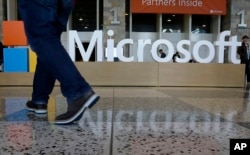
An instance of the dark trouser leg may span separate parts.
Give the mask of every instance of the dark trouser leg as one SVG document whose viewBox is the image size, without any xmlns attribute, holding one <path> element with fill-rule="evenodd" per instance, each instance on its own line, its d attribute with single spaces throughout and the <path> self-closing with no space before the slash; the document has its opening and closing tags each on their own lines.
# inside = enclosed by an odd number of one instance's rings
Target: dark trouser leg
<svg viewBox="0 0 250 155">
<path fill-rule="evenodd" d="M 40 94 L 47 93 L 43 96 L 47 96 L 42 100 L 46 100 L 48 97 L 48 93 L 50 93 L 54 84 L 54 79 L 57 79 L 61 85 L 61 89 L 63 94 L 67 99 L 70 102 L 81 96 L 87 92 L 91 90 L 91 88 L 89 85 L 81 75 L 70 58 L 67 52 L 61 44 L 60 35 L 67 22 L 68 18 L 73 6 L 73 0 L 63 0 L 59 1 L 55 0 L 19 0 L 19 10 L 24 23 L 26 34 L 28 38 L 31 48 L 36 52 L 39 62 L 34 80 L 35 85 L 34 90 L 34 94 Z M 40 87 L 45 89 L 41 93 Z M 45 86 L 40 86 L 45 83 Z"/>
</svg>

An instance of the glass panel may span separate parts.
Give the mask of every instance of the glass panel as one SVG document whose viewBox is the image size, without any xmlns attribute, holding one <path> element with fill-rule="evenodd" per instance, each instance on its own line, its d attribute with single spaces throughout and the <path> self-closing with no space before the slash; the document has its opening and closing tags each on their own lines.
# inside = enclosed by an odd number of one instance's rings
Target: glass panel
<svg viewBox="0 0 250 155">
<path fill-rule="evenodd" d="M 179 33 L 183 32 L 184 19 L 184 15 L 167 14 L 163 14 L 162 17 L 162 32 L 173 33 Z"/>
<path fill-rule="evenodd" d="M 3 3 L 3 20 L 7 20 L 7 1 L 4 0 Z M 20 21 L 20 18 L 19 19 Z"/>
<path fill-rule="evenodd" d="M 97 6 L 96 0 L 90 1 L 77 0 L 76 3 L 75 7 L 72 13 L 72 29 L 79 31 L 92 31 L 96 30 L 96 21 L 97 17 L 96 10 L 96 4 Z"/>
<path fill-rule="evenodd" d="M 156 32 L 157 28 L 156 27 L 156 14 L 133 14 L 132 17 L 132 31 L 135 32 Z"/>
<path fill-rule="evenodd" d="M 99 7 L 98 5 L 99 9 L 99 29 L 102 30 L 103 30 L 103 0 L 99 0 Z"/>
<path fill-rule="evenodd" d="M 207 15 L 192 15 L 192 33 L 210 33 L 211 31 L 210 24 L 211 26 L 211 16 Z"/>
<path fill-rule="evenodd" d="M 129 32 L 130 20 L 130 15 L 129 17 L 130 13 L 130 0 L 126 0 L 126 8 L 125 12 L 126 10 L 125 14 L 125 18 L 126 22 L 125 20 L 126 24 L 126 32 Z"/>
</svg>

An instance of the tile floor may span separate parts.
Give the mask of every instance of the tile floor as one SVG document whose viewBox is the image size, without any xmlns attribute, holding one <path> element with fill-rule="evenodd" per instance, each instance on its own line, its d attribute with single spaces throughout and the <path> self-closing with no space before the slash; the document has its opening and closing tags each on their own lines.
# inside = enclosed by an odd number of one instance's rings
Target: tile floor
<svg viewBox="0 0 250 155">
<path fill-rule="evenodd" d="M 66 108 L 66 102 L 60 93 L 59 88 L 55 88 L 51 96 L 49 103 L 49 111 L 47 115 L 39 115 L 29 112 L 25 109 L 25 103 L 29 98 L 31 91 L 31 87 L 0 87 L 0 155 L 93 155 L 201 155 L 229 155 L 230 145 L 229 146 L 230 139 L 237 138 L 250 138 L 250 92 L 248 88 L 198 88 L 166 87 L 161 88 L 155 87 L 126 87 L 124 88 L 98 87 L 93 88 L 101 97 L 97 105 L 85 112 L 84 115 L 78 123 L 71 125 L 54 125 L 53 121 L 56 115 L 64 112 Z"/>
</svg>

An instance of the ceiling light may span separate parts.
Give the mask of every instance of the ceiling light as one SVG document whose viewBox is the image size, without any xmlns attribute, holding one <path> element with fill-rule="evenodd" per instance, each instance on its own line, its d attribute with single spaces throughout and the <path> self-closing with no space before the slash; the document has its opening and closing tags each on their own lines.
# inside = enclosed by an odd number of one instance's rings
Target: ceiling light
<svg viewBox="0 0 250 155">
<path fill-rule="evenodd" d="M 81 17 L 77 20 L 82 21 L 83 21 L 83 18 Z"/>
</svg>

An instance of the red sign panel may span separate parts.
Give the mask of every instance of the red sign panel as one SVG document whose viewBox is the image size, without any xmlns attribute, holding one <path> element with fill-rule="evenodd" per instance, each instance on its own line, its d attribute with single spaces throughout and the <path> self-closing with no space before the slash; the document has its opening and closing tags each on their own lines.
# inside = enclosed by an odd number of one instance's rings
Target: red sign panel
<svg viewBox="0 0 250 155">
<path fill-rule="evenodd" d="M 197 14 L 216 15 L 225 15 L 226 13 L 226 0 L 131 0 L 131 9 L 132 13 L 159 13 L 180 14 Z"/>
</svg>

